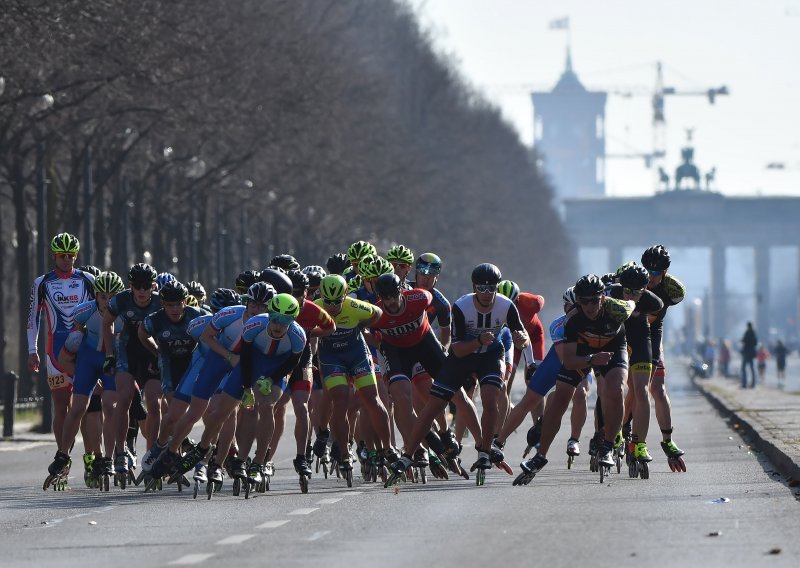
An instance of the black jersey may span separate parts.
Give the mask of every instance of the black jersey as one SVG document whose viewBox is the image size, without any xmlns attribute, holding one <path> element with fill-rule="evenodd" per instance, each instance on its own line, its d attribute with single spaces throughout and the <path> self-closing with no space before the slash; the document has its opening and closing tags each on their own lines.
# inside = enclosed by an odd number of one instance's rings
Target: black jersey
<svg viewBox="0 0 800 568">
<path fill-rule="evenodd" d="M 651 329 L 651 339 L 653 359 L 657 361 L 661 359 L 661 347 L 663 332 L 663 322 L 668 308 L 681 302 L 685 298 L 686 290 L 685 286 L 676 278 L 670 274 L 665 273 L 660 283 L 650 290 L 663 301 L 663 305 L 662 309 L 648 317 Z"/>
<path fill-rule="evenodd" d="M 633 313 L 635 305 L 633 301 L 625 301 L 606 297 L 601 312 L 596 319 L 590 320 L 577 305 L 566 314 L 564 333 L 564 341 L 568 343 L 574 342 L 585 348 L 585 353 L 600 352 L 603 348 L 621 335 L 624 337 L 624 323 Z"/>
</svg>

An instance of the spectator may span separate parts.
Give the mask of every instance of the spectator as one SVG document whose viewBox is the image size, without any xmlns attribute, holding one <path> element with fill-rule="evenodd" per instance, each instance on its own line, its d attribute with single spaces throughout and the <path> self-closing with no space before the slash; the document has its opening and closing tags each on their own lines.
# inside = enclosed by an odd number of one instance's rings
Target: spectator
<svg viewBox="0 0 800 568">
<path fill-rule="evenodd" d="M 778 385 L 780 389 L 784 388 L 785 379 L 786 357 L 788 353 L 788 349 L 781 340 L 778 340 L 774 350 L 776 362 Z"/>
<path fill-rule="evenodd" d="M 769 357 L 769 352 L 764 344 L 759 346 L 756 357 L 757 361 L 757 366 L 759 379 L 759 383 L 765 384 L 767 360 Z"/>
<path fill-rule="evenodd" d="M 728 340 L 720 339 L 720 345 L 718 358 L 720 374 L 724 377 L 729 377 L 729 366 L 731 358 L 730 343 Z"/>
<path fill-rule="evenodd" d="M 747 367 L 749 366 L 751 373 L 751 388 L 755 388 L 756 378 L 754 365 L 754 361 L 756 354 L 756 347 L 758 343 L 757 337 L 754 330 L 751 322 L 747 322 L 747 328 L 741 340 L 742 347 L 741 352 L 742 357 L 741 372 L 742 388 L 747 388 Z"/>
<path fill-rule="evenodd" d="M 705 344 L 704 349 L 703 358 L 704 362 L 708 367 L 708 376 L 709 378 L 713 376 L 716 356 L 716 349 L 714 341 L 712 339 L 708 339 Z"/>
</svg>

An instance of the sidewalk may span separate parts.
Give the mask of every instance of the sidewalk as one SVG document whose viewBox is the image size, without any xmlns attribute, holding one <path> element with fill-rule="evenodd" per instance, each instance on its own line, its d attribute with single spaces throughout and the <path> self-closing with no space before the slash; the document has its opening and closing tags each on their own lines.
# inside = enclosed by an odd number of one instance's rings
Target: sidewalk
<svg viewBox="0 0 800 568">
<path fill-rule="evenodd" d="M 751 438 L 755 447 L 764 454 L 787 479 L 800 482 L 800 391 L 780 390 L 771 385 L 771 381 L 767 380 L 767 385 L 759 385 L 755 388 L 742 389 L 739 379 L 715 377 L 710 379 L 694 379 L 694 384 L 724 416 L 733 417 L 741 430 Z M 787 386 L 793 385 L 787 380 Z"/>
</svg>

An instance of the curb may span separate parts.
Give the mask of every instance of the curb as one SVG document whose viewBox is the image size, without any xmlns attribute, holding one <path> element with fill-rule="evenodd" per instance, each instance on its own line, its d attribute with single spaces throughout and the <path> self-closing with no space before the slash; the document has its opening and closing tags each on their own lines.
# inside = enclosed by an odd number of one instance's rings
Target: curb
<svg viewBox="0 0 800 568">
<path fill-rule="evenodd" d="M 723 417 L 734 419 L 740 426 L 738 431 L 750 437 L 755 447 L 770 460 L 777 470 L 790 481 L 795 480 L 800 480 L 800 464 L 796 463 L 792 457 L 787 454 L 766 434 L 762 435 L 762 430 L 759 424 L 749 421 L 739 405 L 735 406 L 709 389 L 705 388 L 698 379 L 692 377 L 691 382 L 707 399 L 718 411 Z"/>
</svg>

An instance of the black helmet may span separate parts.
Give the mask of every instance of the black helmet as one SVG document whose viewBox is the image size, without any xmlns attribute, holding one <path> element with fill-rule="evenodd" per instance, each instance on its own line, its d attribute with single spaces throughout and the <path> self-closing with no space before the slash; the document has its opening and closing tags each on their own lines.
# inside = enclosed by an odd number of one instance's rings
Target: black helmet
<svg viewBox="0 0 800 568">
<path fill-rule="evenodd" d="M 471 276 L 473 285 L 498 285 L 502 279 L 502 275 L 498 267 L 489 263 L 482 263 L 474 268 Z"/>
<path fill-rule="evenodd" d="M 235 287 L 238 293 L 245 293 L 249 287 L 260 279 L 260 272 L 258 271 L 247 270 L 240 273 L 237 277 L 235 283 Z"/>
<path fill-rule="evenodd" d="M 176 302 L 185 300 L 189 293 L 187 288 L 183 284 L 176 280 L 169 280 L 159 289 L 159 295 L 162 301 L 171 302 Z"/>
<path fill-rule="evenodd" d="M 313 287 L 316 288 L 320 286 L 322 278 L 324 278 L 327 274 L 325 270 L 320 266 L 315 265 L 311 265 L 306 267 L 301 270 L 308 278 L 309 282 L 309 287 Z"/>
<path fill-rule="evenodd" d="M 618 274 L 614 273 L 607 273 L 600 276 L 600 278 L 603 284 L 608 286 L 613 284 Z"/>
<path fill-rule="evenodd" d="M 671 263 L 670 254 L 663 245 L 658 244 L 651 247 L 644 251 L 641 258 L 641 262 L 644 267 L 649 270 L 657 270 L 662 271 L 668 269 Z"/>
<path fill-rule="evenodd" d="M 189 281 L 186 285 L 190 295 L 197 297 L 204 298 L 206 295 L 206 291 L 202 284 L 196 281 Z"/>
<path fill-rule="evenodd" d="M 144 263 L 137 263 L 130 268 L 128 275 L 128 279 L 130 283 L 139 284 L 146 284 L 155 282 L 158 273 L 151 265 Z"/>
<path fill-rule="evenodd" d="M 270 267 L 275 267 L 280 268 L 288 272 L 288 271 L 298 269 L 300 268 L 300 264 L 295 257 L 289 254 L 281 254 L 273 257 L 269 264 L 270 264 Z"/>
<path fill-rule="evenodd" d="M 351 266 L 345 253 L 338 253 L 329 257 L 326 263 L 327 273 L 330 274 L 342 274 L 345 269 Z"/>
<path fill-rule="evenodd" d="M 626 266 L 618 275 L 620 284 L 624 287 L 634 290 L 640 290 L 645 289 L 649 281 L 649 273 L 647 269 L 640 265 L 634 263 L 634 264 Z"/>
<path fill-rule="evenodd" d="M 400 294 L 401 286 L 400 278 L 395 273 L 387 273 L 378 277 L 374 287 L 376 292 L 381 298 L 395 297 Z"/>
<path fill-rule="evenodd" d="M 240 305 L 241 303 L 241 299 L 238 293 L 233 290 L 225 288 L 218 288 L 211 294 L 210 303 L 211 310 L 215 313 L 226 307 Z"/>
<path fill-rule="evenodd" d="M 82 272 L 90 274 L 96 278 L 98 276 L 103 272 L 95 266 L 91 265 L 79 266 L 77 270 L 81 270 Z"/>
<path fill-rule="evenodd" d="M 305 289 L 309 288 L 309 279 L 307 275 L 299 270 L 294 269 L 289 271 L 287 275 L 292 283 L 293 290 L 299 291 Z"/>
<path fill-rule="evenodd" d="M 602 295 L 605 289 L 605 287 L 601 279 L 597 276 L 593 274 L 589 274 L 580 278 L 576 283 L 574 287 L 575 296 L 579 298 L 584 297 L 593 297 Z"/>
<path fill-rule="evenodd" d="M 270 267 L 261 271 L 259 280 L 268 283 L 275 289 L 276 293 L 284 293 L 291 294 L 293 290 L 292 282 L 284 271 L 275 267 Z"/>
<path fill-rule="evenodd" d="M 256 282 L 247 290 L 247 296 L 254 301 L 262 304 L 266 304 L 275 296 L 276 292 L 275 288 L 271 284 L 264 282 Z"/>
</svg>

